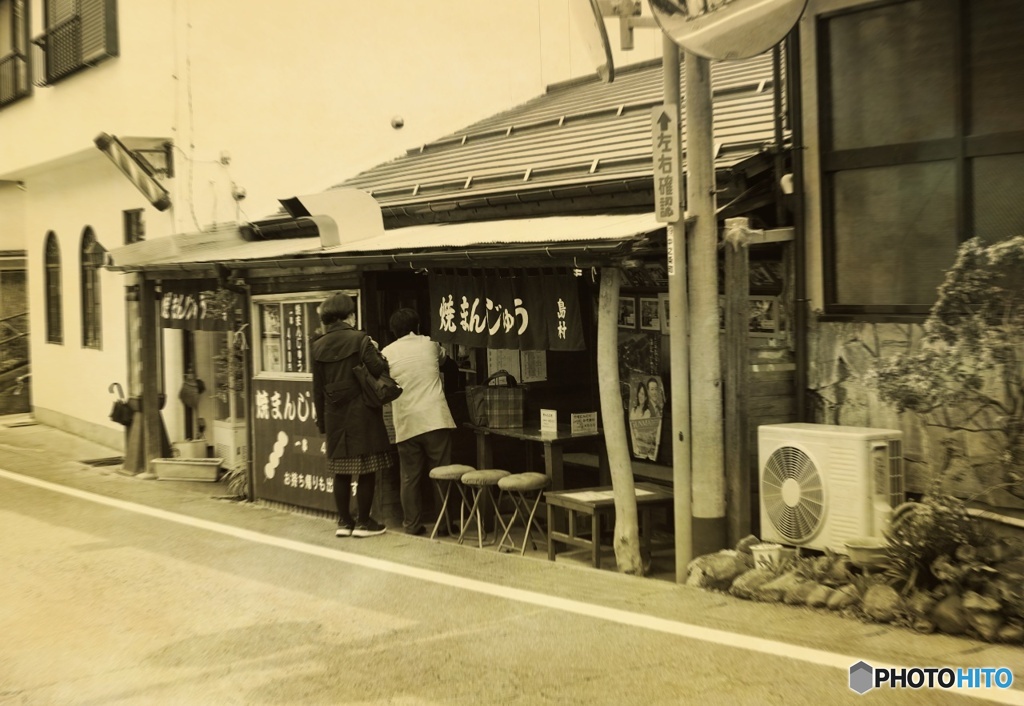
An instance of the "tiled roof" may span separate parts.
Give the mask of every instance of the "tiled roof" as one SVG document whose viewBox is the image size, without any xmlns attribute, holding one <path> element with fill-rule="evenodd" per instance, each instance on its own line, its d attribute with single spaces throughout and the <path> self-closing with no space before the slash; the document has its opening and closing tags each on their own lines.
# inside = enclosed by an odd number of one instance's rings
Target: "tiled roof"
<svg viewBox="0 0 1024 706">
<path fill-rule="evenodd" d="M 338 185 L 369 191 L 383 208 L 555 187 L 652 177 L 651 108 L 663 102 L 661 61 L 639 64 L 617 71 L 614 83 L 604 84 L 595 77 L 554 85 L 539 97 L 491 117 L 364 172 Z M 774 102 L 771 52 L 749 60 L 712 64 L 716 169 L 728 168 L 758 153 L 774 142 Z M 685 151 L 685 108 L 682 129 Z"/>
</svg>

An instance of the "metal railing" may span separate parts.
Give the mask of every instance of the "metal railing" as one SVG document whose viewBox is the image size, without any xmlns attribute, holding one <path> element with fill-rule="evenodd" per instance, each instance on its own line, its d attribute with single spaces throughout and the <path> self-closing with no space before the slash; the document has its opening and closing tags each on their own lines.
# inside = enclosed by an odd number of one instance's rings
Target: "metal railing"
<svg viewBox="0 0 1024 706">
<path fill-rule="evenodd" d="M 20 313 L 0 318 L 0 373 L 28 362 L 29 327 L 28 312 Z"/>
</svg>

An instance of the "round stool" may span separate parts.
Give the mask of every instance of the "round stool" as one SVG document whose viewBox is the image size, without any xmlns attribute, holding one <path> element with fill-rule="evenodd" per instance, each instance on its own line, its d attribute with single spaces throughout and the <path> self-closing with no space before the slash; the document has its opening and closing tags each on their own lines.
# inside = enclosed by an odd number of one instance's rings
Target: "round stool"
<svg viewBox="0 0 1024 706">
<path fill-rule="evenodd" d="M 461 484 L 467 488 L 472 495 L 472 501 L 469 518 L 476 518 L 478 547 L 482 548 L 485 532 L 482 518 L 483 502 L 488 501 L 493 506 L 496 523 L 500 522 L 505 527 L 499 513 L 497 499 L 494 491 L 501 479 L 511 475 L 508 471 L 493 469 L 469 471 L 461 476 Z M 464 523 L 457 541 L 461 544 L 464 540 L 468 523 Z M 494 530 L 497 532 L 497 523 Z"/>
<path fill-rule="evenodd" d="M 430 539 L 434 539 L 438 531 L 442 518 L 445 520 L 449 536 L 454 536 L 449 515 L 449 503 L 452 487 L 456 487 L 460 496 L 460 521 L 459 526 L 461 530 L 465 523 L 465 512 L 469 506 L 468 498 L 460 482 L 463 475 L 476 469 L 471 466 L 460 464 L 452 464 L 433 468 L 429 472 L 429 477 L 434 483 L 442 502 L 437 519 L 430 535 Z"/>
<path fill-rule="evenodd" d="M 536 541 L 532 536 L 534 528 L 546 544 L 548 540 L 545 533 L 537 523 L 535 518 L 537 509 L 544 490 L 550 486 L 552 480 L 544 473 L 527 472 L 510 475 L 499 480 L 498 485 L 499 491 L 507 494 L 512 499 L 514 511 L 497 546 L 498 551 L 503 550 L 507 538 L 510 545 L 510 551 L 518 551 L 524 556 L 528 540 L 536 550 Z M 520 520 L 525 531 L 521 547 L 517 547 L 510 533 L 517 519 Z"/>
</svg>

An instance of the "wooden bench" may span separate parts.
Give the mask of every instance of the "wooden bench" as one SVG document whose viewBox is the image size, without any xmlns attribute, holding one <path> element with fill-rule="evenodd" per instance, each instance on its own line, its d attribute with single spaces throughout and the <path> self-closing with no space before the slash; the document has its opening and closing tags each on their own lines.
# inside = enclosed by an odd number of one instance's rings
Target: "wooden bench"
<svg viewBox="0 0 1024 706">
<path fill-rule="evenodd" d="M 598 484 L 606 485 L 611 483 L 610 475 L 606 463 L 602 463 L 602 459 L 595 453 L 573 452 L 563 454 L 563 464 L 588 468 L 598 471 Z M 634 459 L 630 459 L 634 478 L 653 480 L 671 484 L 673 480 L 673 467 Z"/>
<path fill-rule="evenodd" d="M 593 567 L 601 568 L 601 532 L 606 523 L 614 520 L 614 500 L 611 485 L 591 488 L 545 492 L 544 497 L 547 508 L 547 533 L 548 559 L 553 561 L 556 555 L 555 542 L 573 546 L 591 549 Z M 673 496 L 670 490 L 652 483 L 638 482 L 635 486 L 641 545 L 650 553 L 652 532 L 651 509 L 666 508 L 671 512 L 673 505 Z M 555 509 L 568 513 L 568 530 L 564 532 L 555 528 Z M 578 534 L 578 519 L 581 515 L 591 517 L 591 530 L 589 536 Z"/>
</svg>

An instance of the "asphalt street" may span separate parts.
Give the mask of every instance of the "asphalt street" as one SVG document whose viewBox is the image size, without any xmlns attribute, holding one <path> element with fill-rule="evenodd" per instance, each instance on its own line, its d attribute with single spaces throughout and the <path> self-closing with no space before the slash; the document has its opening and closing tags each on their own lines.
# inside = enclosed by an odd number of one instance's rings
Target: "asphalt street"
<svg viewBox="0 0 1024 706">
<path fill-rule="evenodd" d="M 1024 654 L 1019 648 L 866 623 L 808 609 L 752 603 L 663 581 L 623 576 L 571 563 L 510 555 L 395 533 L 368 539 L 335 539 L 329 520 L 217 499 L 217 485 L 140 480 L 80 462 L 117 453 L 43 426 L 8 426 L 0 419 L 0 550 L 4 576 L 0 583 L 0 704 L 519 703 L 861 703 L 865 698 L 893 703 L 1023 702 Z M 848 687 L 848 666 L 861 659 L 875 665 L 978 667 L 1005 666 L 1014 671 L 1015 689 L 956 694 L 931 690 L 875 691 L 860 697 Z"/>
</svg>

